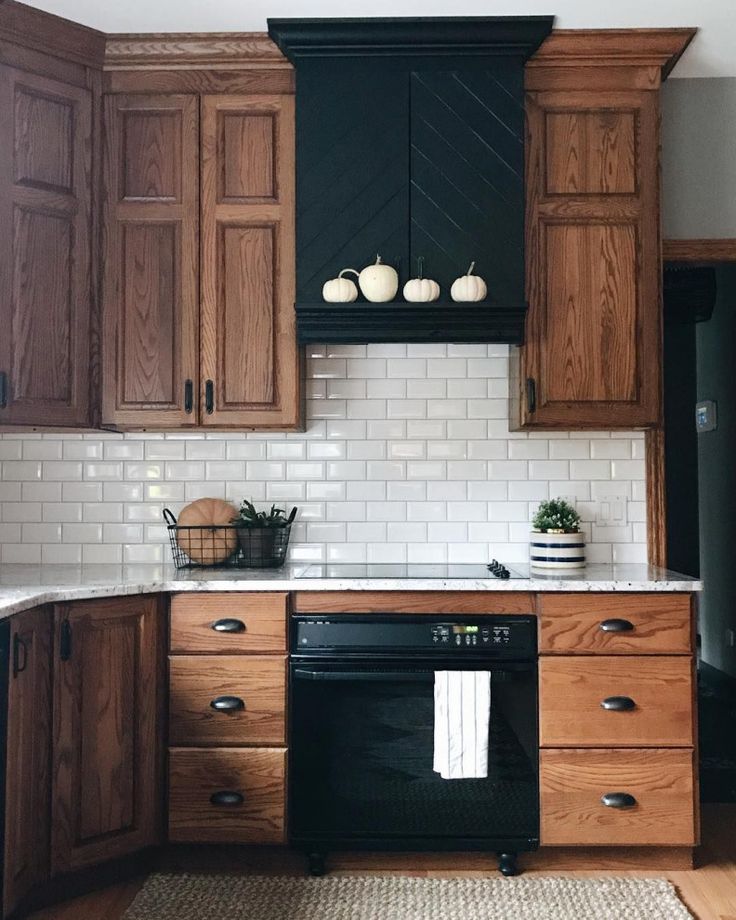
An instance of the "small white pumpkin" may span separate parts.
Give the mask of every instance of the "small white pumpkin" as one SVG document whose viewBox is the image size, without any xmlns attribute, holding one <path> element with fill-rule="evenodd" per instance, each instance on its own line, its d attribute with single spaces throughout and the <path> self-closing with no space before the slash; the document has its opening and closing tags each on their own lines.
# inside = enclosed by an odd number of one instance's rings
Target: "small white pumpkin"
<svg viewBox="0 0 736 920">
<path fill-rule="evenodd" d="M 376 303 L 381 303 L 393 300 L 397 292 L 399 283 L 398 274 L 393 267 L 383 264 L 379 254 L 375 263 L 363 269 L 358 276 L 361 291 L 368 301 Z"/>
<path fill-rule="evenodd" d="M 487 287 L 485 282 L 481 277 L 472 274 L 475 266 L 475 262 L 471 262 L 467 274 L 456 279 L 453 283 L 451 289 L 451 296 L 453 301 L 458 302 L 478 302 L 484 300 L 487 294 Z"/>
<path fill-rule="evenodd" d="M 354 273 L 358 278 L 358 272 L 353 269 L 343 269 L 339 274 L 337 278 L 329 280 L 323 285 L 322 293 L 324 301 L 330 303 L 350 303 L 356 301 L 358 294 L 358 289 L 355 283 L 351 280 L 343 277 L 346 273 Z"/>
<path fill-rule="evenodd" d="M 411 302 L 423 303 L 436 301 L 440 294 L 440 287 L 438 283 L 431 279 L 425 279 L 423 276 L 423 265 L 424 259 L 420 257 L 418 260 L 418 277 L 407 281 L 403 289 L 403 294 L 406 301 Z"/>
</svg>

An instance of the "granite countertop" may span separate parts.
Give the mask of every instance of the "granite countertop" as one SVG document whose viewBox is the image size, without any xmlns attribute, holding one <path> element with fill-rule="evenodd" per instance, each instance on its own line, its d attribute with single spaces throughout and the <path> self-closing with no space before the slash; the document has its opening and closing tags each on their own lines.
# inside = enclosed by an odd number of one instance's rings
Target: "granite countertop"
<svg viewBox="0 0 736 920">
<path fill-rule="evenodd" d="M 702 583 L 692 577 L 643 564 L 593 564 L 574 572 L 548 574 L 532 573 L 517 565 L 524 577 L 510 579 L 452 577 L 453 567 L 449 567 L 450 577 L 380 577 L 340 574 L 344 572 L 361 572 L 360 567 L 294 564 L 277 569 L 207 569 L 177 570 L 171 565 L 9 565 L 0 565 L 0 619 L 41 604 L 101 597 L 163 592 L 207 591 L 311 591 L 339 590 L 444 591 L 627 592 L 692 592 L 702 590 Z"/>
</svg>

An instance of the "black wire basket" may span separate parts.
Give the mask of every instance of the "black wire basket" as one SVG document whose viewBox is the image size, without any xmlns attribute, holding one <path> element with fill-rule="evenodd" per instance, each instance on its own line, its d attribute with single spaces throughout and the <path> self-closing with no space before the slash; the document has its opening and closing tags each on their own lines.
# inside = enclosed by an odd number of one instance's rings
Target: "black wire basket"
<svg viewBox="0 0 736 920">
<path fill-rule="evenodd" d="M 162 511 L 167 527 L 175 568 L 274 568 L 282 566 L 286 560 L 291 528 L 291 523 L 281 527 L 244 527 L 233 524 L 225 525 L 180 526 L 169 508 Z"/>
</svg>

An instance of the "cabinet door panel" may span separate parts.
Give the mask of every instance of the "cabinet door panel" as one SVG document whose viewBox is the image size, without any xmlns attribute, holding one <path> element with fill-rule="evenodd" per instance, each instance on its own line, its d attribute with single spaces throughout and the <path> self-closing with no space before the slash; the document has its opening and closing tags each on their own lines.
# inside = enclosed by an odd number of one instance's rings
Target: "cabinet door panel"
<svg viewBox="0 0 736 920">
<path fill-rule="evenodd" d="M 636 228 L 632 226 L 590 223 L 572 225 L 544 224 L 544 267 L 546 278 L 546 347 L 542 354 L 540 386 L 549 402 L 634 402 L 638 394 L 637 378 Z"/>
<path fill-rule="evenodd" d="M 157 842 L 159 815 L 157 711 L 159 702 L 157 601 L 153 597 L 107 599 L 56 606 L 55 623 L 57 660 L 54 683 L 54 727 L 52 837 L 52 867 L 55 872 L 83 867 Z"/>
<path fill-rule="evenodd" d="M 0 405 L 0 425 L 81 426 L 89 424 L 89 330 L 91 307 L 90 236 L 91 204 L 91 93 L 83 89 L 0 65 L 0 132 L 7 140 L 0 155 L 0 223 L 4 241 L 0 251 L 0 322 L 4 331 L 0 341 L 0 373 L 5 374 L 5 406 Z"/>
<path fill-rule="evenodd" d="M 294 296 L 294 101 L 290 96 L 234 97 L 208 96 L 202 100 L 202 290 L 201 421 L 204 426 L 293 429 L 301 424 L 300 361 L 295 337 Z M 208 388 L 213 396 L 207 404 Z"/>
<path fill-rule="evenodd" d="M 527 95 L 527 288 L 529 309 L 519 371 L 521 426 L 533 428 L 633 428 L 659 425 L 661 413 L 661 307 L 659 241 L 658 108 L 656 92 L 540 92 Z"/>
<path fill-rule="evenodd" d="M 8 686 L 8 713 L 4 880 L 3 895 L 4 915 L 9 914 L 25 895 L 37 885 L 47 880 L 49 874 L 51 710 L 52 618 L 50 610 L 40 608 L 18 614 L 12 618 L 10 636 L 10 668 Z"/>
<path fill-rule="evenodd" d="M 198 104 L 195 96 L 143 97 L 110 96 L 105 102 L 105 249 L 103 319 L 103 423 L 118 428 L 195 426 L 197 420 L 199 291 L 198 286 Z M 186 404 L 187 380 L 193 395 L 191 407 Z"/>
</svg>

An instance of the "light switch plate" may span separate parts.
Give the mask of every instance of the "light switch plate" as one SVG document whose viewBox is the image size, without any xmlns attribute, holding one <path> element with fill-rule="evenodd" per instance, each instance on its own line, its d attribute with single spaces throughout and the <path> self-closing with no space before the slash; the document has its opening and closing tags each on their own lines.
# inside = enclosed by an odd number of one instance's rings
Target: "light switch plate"
<svg viewBox="0 0 736 920">
<path fill-rule="evenodd" d="M 628 496 L 614 493 L 599 495 L 597 503 L 596 518 L 595 523 L 599 526 L 620 527 L 628 524 Z"/>
<path fill-rule="evenodd" d="M 696 403 L 696 428 L 698 433 L 702 433 L 716 430 L 717 426 L 717 402 L 710 400 L 706 400 Z"/>
</svg>

